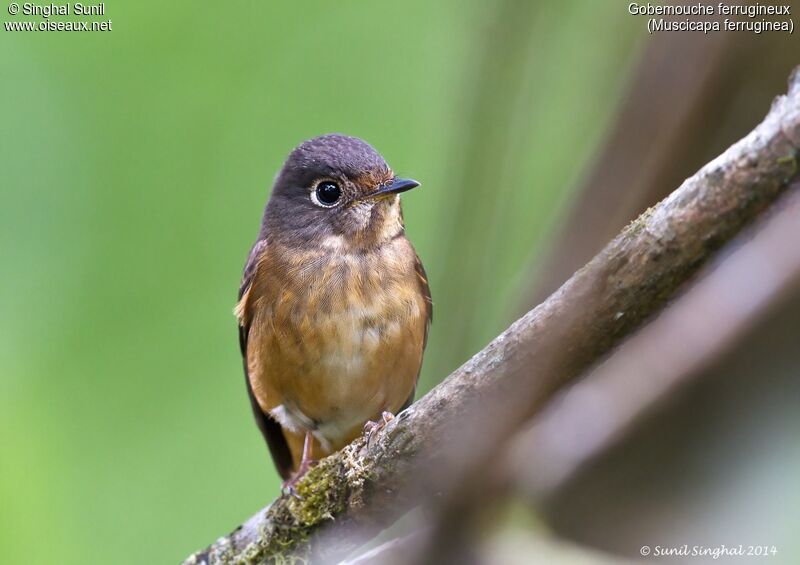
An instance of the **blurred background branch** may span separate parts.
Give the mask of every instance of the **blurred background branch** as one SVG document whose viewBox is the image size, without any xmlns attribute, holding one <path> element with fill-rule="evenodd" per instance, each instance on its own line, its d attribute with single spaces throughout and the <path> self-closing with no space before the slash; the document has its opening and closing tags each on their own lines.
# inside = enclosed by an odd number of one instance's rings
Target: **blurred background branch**
<svg viewBox="0 0 800 565">
<path fill-rule="evenodd" d="M 693 172 L 747 132 L 760 117 L 760 109 L 766 106 L 785 81 L 786 72 L 797 63 L 793 39 L 790 35 L 712 34 L 706 35 L 688 32 L 654 35 L 643 49 L 622 95 L 611 127 L 572 197 L 573 201 L 542 261 L 535 263 L 532 284 L 521 306 L 526 310 L 539 303 L 600 249 L 603 244 L 643 210 L 661 200 Z"/>
<path fill-rule="evenodd" d="M 509 453 L 509 468 L 530 495 L 540 499 L 551 497 L 594 458 L 610 449 L 637 426 L 657 406 L 684 389 L 694 379 L 708 376 L 708 369 L 736 348 L 746 349 L 753 332 L 800 292 L 800 186 L 795 184 L 754 230 L 744 233 L 731 244 L 732 250 L 707 268 L 697 283 L 659 316 L 624 344 L 606 361 L 576 384 L 564 391 L 536 417 L 530 429 L 521 433 Z"/>
<path fill-rule="evenodd" d="M 422 496 L 445 491 L 444 501 L 424 548 L 422 562 L 454 560 L 469 556 L 466 540 L 469 523 L 465 509 L 480 503 L 491 489 L 485 471 L 514 431 L 549 398 L 663 306 L 713 252 L 728 241 L 776 199 L 798 173 L 796 160 L 800 135 L 800 73 L 793 74 L 788 95 L 777 97 L 767 117 L 755 130 L 684 183 L 672 195 L 629 226 L 598 255 L 546 301 L 519 320 L 481 352 L 388 425 L 367 450 L 362 439 L 325 460 L 297 485 L 301 499 L 284 496 L 241 528 L 187 562 L 222 562 L 244 555 L 259 562 L 285 553 L 336 559 L 354 548 L 353 530 L 366 537 L 388 525 Z M 309 539 L 322 527 L 328 529 L 321 545 Z M 463 433 L 465 418 L 469 418 L 470 434 Z"/>
</svg>

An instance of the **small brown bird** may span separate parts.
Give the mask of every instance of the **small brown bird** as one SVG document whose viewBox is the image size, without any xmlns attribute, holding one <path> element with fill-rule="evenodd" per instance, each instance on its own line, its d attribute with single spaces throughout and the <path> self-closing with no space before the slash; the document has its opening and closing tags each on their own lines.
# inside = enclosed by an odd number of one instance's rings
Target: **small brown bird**
<svg viewBox="0 0 800 565">
<path fill-rule="evenodd" d="M 276 179 L 263 216 L 260 232 L 247 260 L 236 307 L 247 387 L 256 421 L 268 445 L 278 471 L 289 488 L 319 458 L 340 449 L 363 432 L 366 425 L 400 411 L 412 402 L 432 315 L 432 306 L 425 270 L 405 234 L 399 194 L 418 186 L 416 181 L 396 177 L 379 153 L 363 140 L 331 133 L 306 141 L 292 151 Z"/>
</svg>

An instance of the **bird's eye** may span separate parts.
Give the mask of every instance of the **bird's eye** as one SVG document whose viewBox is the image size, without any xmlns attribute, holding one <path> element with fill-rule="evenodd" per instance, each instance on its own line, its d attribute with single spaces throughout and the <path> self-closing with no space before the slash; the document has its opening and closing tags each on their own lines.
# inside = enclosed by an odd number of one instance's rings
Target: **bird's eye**
<svg viewBox="0 0 800 565">
<path fill-rule="evenodd" d="M 341 189 L 337 183 L 332 181 L 321 181 L 312 194 L 312 200 L 317 204 L 324 207 L 332 207 L 341 199 Z"/>
</svg>

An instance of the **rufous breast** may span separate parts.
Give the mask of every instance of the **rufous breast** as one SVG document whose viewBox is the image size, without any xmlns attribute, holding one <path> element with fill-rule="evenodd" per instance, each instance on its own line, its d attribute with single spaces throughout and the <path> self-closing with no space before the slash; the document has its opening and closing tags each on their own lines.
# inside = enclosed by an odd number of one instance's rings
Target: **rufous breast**
<svg viewBox="0 0 800 565">
<path fill-rule="evenodd" d="M 249 297 L 253 320 L 248 347 L 248 374 L 259 406 L 292 432 L 312 431 L 324 450 L 329 452 L 340 448 L 358 434 L 366 420 L 375 419 L 385 410 L 396 413 L 413 392 L 421 364 L 426 328 L 426 306 L 415 268 L 416 254 L 405 237 L 398 237 L 376 248 L 353 251 L 339 238 L 332 236 L 316 249 L 302 251 L 271 245 L 263 257 Z"/>
</svg>

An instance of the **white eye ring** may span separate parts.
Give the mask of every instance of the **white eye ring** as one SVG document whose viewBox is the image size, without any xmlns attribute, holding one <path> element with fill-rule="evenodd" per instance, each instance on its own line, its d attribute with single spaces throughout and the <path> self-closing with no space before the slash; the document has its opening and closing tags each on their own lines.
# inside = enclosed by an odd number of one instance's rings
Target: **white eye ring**
<svg viewBox="0 0 800 565">
<path fill-rule="evenodd" d="M 328 179 L 322 179 L 315 184 L 310 196 L 313 203 L 318 206 L 325 208 L 332 208 L 338 205 L 342 199 L 342 191 L 338 182 Z"/>
</svg>

